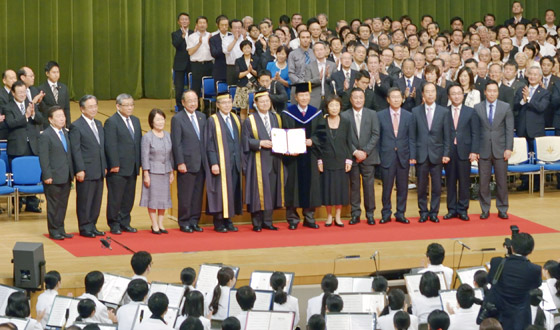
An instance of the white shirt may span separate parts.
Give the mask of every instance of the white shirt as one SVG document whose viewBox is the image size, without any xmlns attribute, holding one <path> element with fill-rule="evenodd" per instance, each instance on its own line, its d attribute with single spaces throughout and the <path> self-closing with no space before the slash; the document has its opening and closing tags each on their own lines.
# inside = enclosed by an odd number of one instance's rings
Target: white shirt
<svg viewBox="0 0 560 330">
<path fill-rule="evenodd" d="M 420 275 L 428 271 L 437 272 L 443 272 L 446 283 L 446 287 L 448 288 L 452 286 L 453 269 L 452 269 L 441 264 L 439 265 L 433 265 L 429 264 L 427 267 L 419 271 Z M 445 285 L 442 283 L 440 283 L 442 291 L 444 289 Z M 432 107 L 435 109 L 435 106 Z"/>
<path fill-rule="evenodd" d="M 130 121 L 130 126 L 134 134 L 134 131 L 135 133 L 133 122 L 132 124 L 132 119 L 129 118 L 131 117 L 126 117 L 121 114 L 120 111 L 117 111 L 117 112 L 122 119 L 125 124 L 125 125 L 128 129 L 128 126 L 129 128 L 128 121 Z"/>
<path fill-rule="evenodd" d="M 475 304 L 470 308 L 466 309 L 460 308 L 455 309 L 455 313 L 450 316 L 450 325 L 449 330 L 478 330 L 480 326 L 476 324 L 476 320 L 479 312 L 480 306 Z"/>
<path fill-rule="evenodd" d="M 41 324 L 43 328 L 46 326 L 54 300 L 58 293 L 56 290 L 46 290 L 40 294 L 37 300 L 36 307 L 36 311 L 39 315 L 42 311 L 46 311 L 45 312 L 44 316 L 41 321 Z"/>
<path fill-rule="evenodd" d="M 205 317 L 204 316 L 200 316 L 199 319 L 201 322 L 203 326 L 204 330 L 211 330 L 211 321 Z M 181 326 L 182 323 L 186 320 L 188 316 L 184 315 L 181 315 L 177 317 L 174 328 L 176 329 L 174 330 L 179 330 Z"/>
<path fill-rule="evenodd" d="M 323 71 L 323 75 L 321 79 L 321 93 L 322 97 L 325 93 L 324 92 L 324 85 L 326 74 L 326 59 L 322 59 L 324 60 L 322 62 L 318 60 L 317 61 L 318 68 L 319 72 L 319 75 L 321 75 L 321 71 Z"/>
<path fill-rule="evenodd" d="M 319 294 L 321 295 L 308 299 L 307 312 L 307 322 L 309 321 L 310 317 L 314 315 L 315 314 L 321 314 L 322 301 L 324 293 Z"/>
<path fill-rule="evenodd" d="M 162 321 L 158 319 L 149 318 L 145 318 L 140 325 L 136 326 L 133 330 L 174 330 L 172 326 L 167 325 Z"/>
<path fill-rule="evenodd" d="M 549 26 L 548 24 L 544 24 L 546 25 L 542 25 L 547 29 L 548 34 L 552 36 L 557 35 L 557 30 L 556 32 L 557 26 L 555 25 Z"/>
<path fill-rule="evenodd" d="M 26 328 L 24 329 L 29 330 L 43 330 L 43 326 L 38 321 L 33 318 L 29 318 L 31 317 L 27 318 L 26 318 L 29 322 Z"/>
<path fill-rule="evenodd" d="M 439 296 L 429 298 L 424 296 L 425 295 L 417 295 L 411 296 L 412 309 L 413 315 L 417 316 L 419 324 L 427 323 L 427 319 L 429 314 L 434 310 L 438 309 L 439 310 L 442 308 L 441 303 Z"/>
<path fill-rule="evenodd" d="M 555 278 L 551 278 L 546 280 L 546 283 L 550 291 L 554 302 L 557 308 L 560 308 L 560 297 L 559 297 L 556 295 L 557 291 L 555 286 L 557 281 Z"/>
<path fill-rule="evenodd" d="M 287 296 L 287 301 L 283 304 L 281 305 L 273 302 L 273 306 L 272 310 L 275 311 L 282 311 L 293 312 L 295 313 L 294 324 L 294 329 L 297 327 L 300 319 L 298 299 L 297 298 L 290 295 Z"/>
<path fill-rule="evenodd" d="M 88 293 L 85 293 L 78 297 L 78 299 L 90 299 L 94 302 L 96 306 L 95 310 L 95 314 L 93 318 L 98 323 L 104 323 L 111 324 L 113 323 L 111 319 L 109 318 L 108 314 L 108 310 L 106 306 L 101 302 L 99 301 L 97 297 Z"/>
<path fill-rule="evenodd" d="M 240 46 L 241 43 L 244 39 L 240 36 L 235 43 L 235 44 L 232 49 L 228 53 L 228 49 L 231 43 L 233 43 L 235 40 L 233 35 L 228 35 L 222 39 L 222 48 L 224 55 L 225 53 L 226 60 L 226 64 L 229 65 L 235 65 L 235 63 L 236 59 L 242 56 L 243 56 L 243 52 L 241 51 Z M 254 44 L 253 47 L 253 51 L 251 52 L 254 52 Z"/>
<path fill-rule="evenodd" d="M 227 286 L 220 286 L 221 293 L 218 305 L 218 311 L 212 315 L 212 319 L 219 320 L 223 320 L 228 317 L 228 309 L 230 292 L 231 288 Z M 206 295 L 205 300 L 205 306 L 207 306 L 207 310 L 210 310 L 210 304 L 212 300 L 213 296 L 213 290 Z"/>
<path fill-rule="evenodd" d="M 300 107 L 299 103 L 297 106 L 299 111 L 302 112 L 307 112 L 308 108 L 307 106 L 305 109 Z"/>
<path fill-rule="evenodd" d="M 47 81 L 52 92 L 53 88 L 57 88 L 58 90 L 58 86 L 59 87 L 57 82 L 52 82 L 48 79 Z"/>
<path fill-rule="evenodd" d="M 545 317 L 545 323 L 544 328 L 547 330 L 553 330 L 555 324 L 554 323 L 554 317 L 550 312 L 546 311 L 544 311 Z M 536 318 L 537 308 L 536 306 L 531 306 L 531 324 L 534 324 Z"/>
<path fill-rule="evenodd" d="M 213 59 L 210 52 L 209 39 L 211 37 L 211 33 L 205 32 L 202 38 L 202 43 L 194 54 L 190 55 L 191 62 L 201 62 L 212 61 Z M 187 50 L 191 49 L 195 47 L 199 44 L 199 41 L 201 33 L 198 31 L 192 34 L 188 37 L 187 46 Z"/>
<path fill-rule="evenodd" d="M 60 131 L 62 131 L 63 133 L 63 137 L 64 135 L 64 134 L 63 129 L 59 129 L 55 127 L 52 125 L 50 125 L 53 130 L 55 131 L 57 136 L 61 142 L 62 144 L 62 136 L 60 135 Z"/>
<path fill-rule="evenodd" d="M 245 329 L 246 325 L 247 317 L 248 312 L 247 311 L 243 311 L 234 317 L 238 319 L 241 326 L 240 329 Z"/>
<path fill-rule="evenodd" d="M 117 310 L 118 330 L 132 330 L 135 320 L 136 313 L 139 306 L 141 302 L 131 301 L 131 302 L 122 306 Z"/>
<path fill-rule="evenodd" d="M 511 40 L 513 45 L 518 47 L 521 52 L 522 50 L 522 49 L 527 43 L 528 45 L 528 39 L 525 37 L 523 37 L 520 43 L 517 42 L 517 38 L 516 37 L 512 37 Z"/>
<path fill-rule="evenodd" d="M 382 330 L 394 330 L 394 322 L 393 324 L 394 315 L 400 310 L 393 310 L 389 309 L 389 314 L 385 315 L 379 317 L 377 321 L 377 327 L 375 328 Z M 418 318 L 414 315 L 409 315 L 410 317 L 410 325 L 408 329 L 409 330 L 418 330 Z"/>
<path fill-rule="evenodd" d="M 299 38 L 296 38 L 292 40 L 289 43 L 289 48 L 293 50 L 299 48 L 300 46 L 300 42 Z"/>
<path fill-rule="evenodd" d="M 539 43 L 540 49 L 540 53 L 543 57 L 546 56 L 554 56 L 556 53 L 556 47 L 553 45 L 545 41 L 544 45 Z"/>
</svg>

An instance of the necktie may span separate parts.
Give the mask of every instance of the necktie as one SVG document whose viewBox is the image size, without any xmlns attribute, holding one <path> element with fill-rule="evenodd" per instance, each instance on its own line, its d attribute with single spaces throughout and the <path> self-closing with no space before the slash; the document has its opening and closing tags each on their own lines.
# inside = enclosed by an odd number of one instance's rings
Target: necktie
<svg viewBox="0 0 560 330">
<path fill-rule="evenodd" d="M 518 79 L 523 79 L 523 74 L 522 70 L 519 70 L 518 73 Z"/>
<path fill-rule="evenodd" d="M 488 119 L 490 126 L 492 126 L 493 118 L 493 104 L 490 104 L 489 107 L 489 114 Z"/>
<path fill-rule="evenodd" d="M 196 118 L 194 114 L 190 114 L 192 115 L 189 115 L 191 122 L 199 140 L 200 140 L 200 132 L 198 126 L 198 122 L 197 124 Z"/>
<path fill-rule="evenodd" d="M 271 135 L 271 127 L 269 121 L 268 115 L 269 114 L 265 115 L 264 120 L 264 125 L 267 132 L 270 137 Z"/>
<path fill-rule="evenodd" d="M 398 136 L 398 132 L 399 120 L 398 114 L 397 112 L 393 112 L 393 116 L 392 123 L 395 136 L 396 137 Z"/>
<path fill-rule="evenodd" d="M 134 133 L 130 120 L 130 118 L 128 118 L 126 119 L 127 127 L 132 138 L 134 141 Z"/>
<path fill-rule="evenodd" d="M 407 86 L 410 90 L 411 86 L 412 88 L 411 84 L 411 80 L 409 79 L 407 79 Z"/>
<path fill-rule="evenodd" d="M 361 111 L 356 113 L 356 124 L 358 138 L 360 136 L 361 120 Z"/>
<path fill-rule="evenodd" d="M 67 152 L 67 143 L 66 139 L 62 130 L 59 130 L 59 135 L 61 139 L 61 141 L 63 145 L 65 152 Z"/>
<path fill-rule="evenodd" d="M 100 141 L 98 131 L 94 121 L 92 121 L 91 124 L 91 128 L 95 136 L 98 143 L 100 143 Z"/>
<path fill-rule="evenodd" d="M 226 119 L 226 123 L 228 127 L 228 128 L 230 131 L 230 133 L 233 139 L 235 139 L 233 130 L 230 119 L 230 116 L 227 116 Z"/>
<path fill-rule="evenodd" d="M 22 115 L 26 115 L 25 114 L 26 111 L 23 103 L 21 103 L 20 106 L 20 110 L 22 114 Z"/>
<path fill-rule="evenodd" d="M 310 57 L 308 51 L 306 51 L 304 52 L 305 58 L 305 64 L 308 65 L 310 61 Z"/>
<path fill-rule="evenodd" d="M 54 98 L 56 103 L 58 103 L 58 98 L 59 94 L 58 92 L 58 88 L 56 84 L 55 84 L 53 85 L 52 86 L 52 90 Z"/>
<path fill-rule="evenodd" d="M 454 108 L 454 113 L 453 117 L 454 127 L 456 131 L 457 129 L 459 117 L 459 108 L 457 107 Z M 455 136 L 454 143 L 455 144 L 457 144 L 457 139 Z"/>
<path fill-rule="evenodd" d="M 535 87 L 531 86 L 530 89 L 529 99 L 531 99 L 534 93 Z"/>
<path fill-rule="evenodd" d="M 306 112 L 306 110 L 302 110 L 301 113 L 302 117 L 305 118 Z"/>
<path fill-rule="evenodd" d="M 350 72 L 345 72 L 345 78 L 348 82 L 350 79 Z"/>
<path fill-rule="evenodd" d="M 431 129 L 433 116 L 432 111 L 432 107 L 427 107 L 427 117 L 428 127 L 430 131 Z"/>
<path fill-rule="evenodd" d="M 548 88 L 548 79 L 550 78 L 545 78 L 543 79 L 545 88 Z"/>
</svg>

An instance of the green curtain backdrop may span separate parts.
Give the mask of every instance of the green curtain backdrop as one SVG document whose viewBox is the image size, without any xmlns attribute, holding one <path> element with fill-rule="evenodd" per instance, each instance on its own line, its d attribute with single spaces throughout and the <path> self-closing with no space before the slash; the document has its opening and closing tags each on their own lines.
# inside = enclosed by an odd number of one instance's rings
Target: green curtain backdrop
<svg viewBox="0 0 560 330">
<path fill-rule="evenodd" d="M 24 65 L 31 67 L 36 73 L 36 85 L 45 80 L 43 67 L 48 60 L 56 60 L 61 66 L 61 80 L 69 86 L 72 98 L 77 99 L 86 94 L 93 94 L 102 99 L 111 99 L 124 92 L 131 94 L 136 98 L 172 98 L 171 68 L 174 52 L 169 34 L 176 29 L 176 15 L 183 10 L 191 15 L 191 29 L 197 16 L 203 15 L 209 18 L 209 30 L 216 30 L 214 18 L 220 14 L 241 18 L 247 15 L 254 17 L 256 22 L 265 17 L 270 17 L 275 24 L 282 13 L 300 12 L 306 19 L 322 12 L 328 15 L 331 27 L 335 26 L 337 20 L 389 15 L 395 19 L 404 14 L 409 14 L 416 23 L 422 14 L 432 14 L 444 29 L 449 26 L 449 18 L 460 15 L 469 24 L 482 18 L 485 13 L 494 13 L 500 23 L 510 16 L 511 0 L 399 0 L 389 1 L 367 0 L 0 0 L 0 71 L 8 68 L 17 69 Z M 539 17 L 543 22 L 545 9 L 552 8 L 560 15 L 560 0 L 524 0 L 525 17 Z"/>
</svg>

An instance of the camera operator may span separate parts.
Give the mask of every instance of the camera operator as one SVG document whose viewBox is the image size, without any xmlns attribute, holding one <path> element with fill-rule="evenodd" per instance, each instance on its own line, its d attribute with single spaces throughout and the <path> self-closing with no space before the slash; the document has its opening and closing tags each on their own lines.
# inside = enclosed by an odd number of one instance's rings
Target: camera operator
<svg viewBox="0 0 560 330">
<path fill-rule="evenodd" d="M 539 288 L 541 284 L 541 267 L 530 262 L 526 257 L 533 251 L 534 245 L 534 241 L 531 235 L 527 233 L 520 233 L 512 235 L 511 243 L 511 253 L 504 258 L 500 257 L 496 257 L 491 260 L 491 266 L 487 281 L 493 285 L 486 296 L 477 321 L 479 324 L 485 317 L 495 317 L 500 321 L 504 329 L 513 330 L 524 330 L 527 326 L 531 324 L 531 318 L 530 299 L 529 292 L 533 289 Z"/>
</svg>

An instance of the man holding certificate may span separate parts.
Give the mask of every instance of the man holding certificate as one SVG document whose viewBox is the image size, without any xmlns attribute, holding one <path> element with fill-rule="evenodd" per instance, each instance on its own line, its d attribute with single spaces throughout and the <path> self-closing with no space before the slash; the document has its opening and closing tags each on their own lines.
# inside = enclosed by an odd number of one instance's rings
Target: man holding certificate
<svg viewBox="0 0 560 330">
<path fill-rule="evenodd" d="M 242 143 L 246 162 L 244 171 L 245 175 L 245 200 L 247 204 L 247 209 L 251 214 L 253 226 L 253 231 L 259 232 L 263 229 L 274 230 L 279 229 L 272 224 L 273 209 L 281 208 L 283 204 L 284 172 L 282 162 L 282 154 L 273 153 L 273 144 L 271 140 L 272 130 L 280 128 L 280 116 L 269 112 L 272 102 L 267 90 L 263 89 L 255 93 L 254 98 L 257 112 L 250 114 L 243 124 Z"/>
<path fill-rule="evenodd" d="M 288 146 L 288 154 L 284 158 L 284 164 L 287 170 L 287 181 L 285 187 L 285 201 L 287 221 L 291 230 L 296 230 L 300 219 L 296 209 L 301 206 L 304 218 L 303 226 L 316 229 L 320 227 L 315 223 L 314 212 L 316 207 L 322 205 L 320 186 L 320 178 L 316 160 L 320 154 L 320 141 L 325 133 L 325 121 L 320 110 L 309 105 L 311 89 L 311 84 L 307 82 L 295 85 L 295 97 L 297 104 L 292 105 L 281 113 L 282 127 L 288 130 L 288 137 L 291 132 L 301 132 L 297 128 L 305 132 L 305 139 L 290 139 Z M 293 151 L 302 147 L 303 141 L 306 149 Z"/>
</svg>

